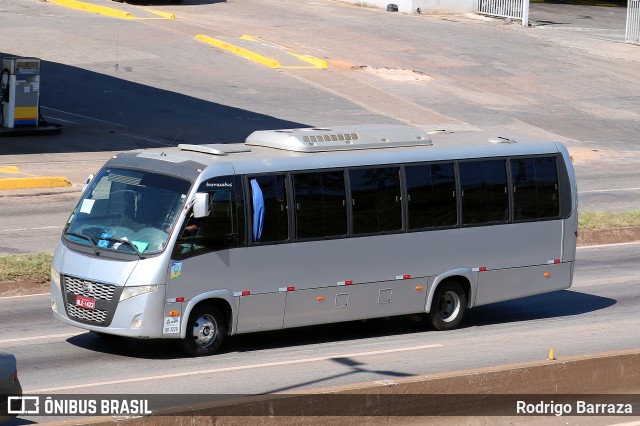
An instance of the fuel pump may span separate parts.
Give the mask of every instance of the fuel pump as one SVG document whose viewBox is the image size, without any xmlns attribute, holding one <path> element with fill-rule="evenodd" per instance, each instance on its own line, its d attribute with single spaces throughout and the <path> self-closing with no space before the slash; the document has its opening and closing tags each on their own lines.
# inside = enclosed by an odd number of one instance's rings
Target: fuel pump
<svg viewBox="0 0 640 426">
<path fill-rule="evenodd" d="M 40 59 L 34 58 L 3 58 L 0 82 L 0 102 L 1 106 L 0 117 L 0 127 L 8 129 L 29 127 L 33 128 L 38 127 L 39 119 L 38 115 L 39 107 L 40 75 Z"/>
</svg>

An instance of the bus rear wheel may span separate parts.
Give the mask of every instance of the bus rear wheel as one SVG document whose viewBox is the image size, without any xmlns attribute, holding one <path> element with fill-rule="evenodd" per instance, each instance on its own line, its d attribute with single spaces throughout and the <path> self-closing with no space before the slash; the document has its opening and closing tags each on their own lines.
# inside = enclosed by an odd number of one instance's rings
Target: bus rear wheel
<svg viewBox="0 0 640 426">
<path fill-rule="evenodd" d="M 226 334 L 226 326 L 224 318 L 219 309 L 211 305 L 202 305 L 197 307 L 192 311 L 187 324 L 186 338 L 182 340 L 182 347 L 187 353 L 193 356 L 204 356 L 211 355 L 217 352 L 221 346 Z"/>
<path fill-rule="evenodd" d="M 435 292 L 428 317 L 430 325 L 433 329 L 441 331 L 449 330 L 457 328 L 462 321 L 467 308 L 467 301 L 465 293 L 461 285 L 454 281 L 449 281 L 443 283 L 438 286 Z"/>
</svg>

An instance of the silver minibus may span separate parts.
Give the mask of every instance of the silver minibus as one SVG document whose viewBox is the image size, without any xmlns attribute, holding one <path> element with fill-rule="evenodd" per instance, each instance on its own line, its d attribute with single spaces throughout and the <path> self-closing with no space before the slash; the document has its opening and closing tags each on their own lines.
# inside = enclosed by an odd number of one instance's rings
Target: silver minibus
<svg viewBox="0 0 640 426">
<path fill-rule="evenodd" d="M 578 226 L 576 182 L 568 150 L 561 143 L 505 134 L 490 137 L 482 132 L 428 132 L 400 124 L 255 131 L 241 144 L 183 145 L 121 153 L 108 160 L 87 187 L 67 221 L 56 249 L 51 272 L 51 305 L 55 319 L 96 333 L 141 338 L 180 339 L 185 351 L 194 356 L 216 353 L 227 336 L 325 323 L 415 314 L 434 330 L 447 330 L 459 327 L 468 308 L 571 287 Z"/>
</svg>

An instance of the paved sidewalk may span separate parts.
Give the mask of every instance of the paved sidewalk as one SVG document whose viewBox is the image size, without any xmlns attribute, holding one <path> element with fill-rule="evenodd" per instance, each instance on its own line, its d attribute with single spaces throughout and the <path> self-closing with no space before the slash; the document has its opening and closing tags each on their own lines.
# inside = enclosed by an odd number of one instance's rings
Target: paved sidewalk
<svg viewBox="0 0 640 426">
<path fill-rule="evenodd" d="M 519 22 L 514 21 L 513 29 L 569 48 L 579 49 L 600 57 L 640 62 L 640 45 L 625 43 L 626 14 L 627 7 L 613 7 L 549 3 L 530 3 L 530 27 L 522 27 Z"/>
</svg>

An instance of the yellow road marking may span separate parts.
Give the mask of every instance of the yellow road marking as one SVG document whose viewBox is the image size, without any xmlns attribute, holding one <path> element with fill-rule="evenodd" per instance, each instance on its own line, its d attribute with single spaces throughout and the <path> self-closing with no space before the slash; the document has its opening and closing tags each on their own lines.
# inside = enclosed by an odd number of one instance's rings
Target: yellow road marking
<svg viewBox="0 0 640 426">
<path fill-rule="evenodd" d="M 117 9 L 108 7 L 95 5 L 74 0 L 47 0 L 50 2 L 63 6 L 77 10 L 85 11 L 90 12 L 121 19 L 133 19 L 134 17 L 130 13 L 121 11 Z"/>
<path fill-rule="evenodd" d="M 303 65 L 289 66 L 284 66 L 277 60 L 255 52 L 246 48 L 204 35 L 197 35 L 195 39 L 201 41 L 243 57 L 271 68 L 286 68 L 290 69 L 299 68 L 328 68 L 328 62 L 312 56 L 299 53 L 285 47 L 248 35 L 242 35 L 239 39 L 256 43 L 262 43 L 279 49 L 283 52 L 311 65 L 311 67 Z"/>
<path fill-rule="evenodd" d="M 228 51 L 271 68 L 280 68 L 280 63 L 276 60 L 259 54 L 247 49 L 210 37 L 203 35 L 197 35 L 195 39 L 211 45 Z"/>
<path fill-rule="evenodd" d="M 57 176 L 55 177 L 39 177 L 17 178 L 10 178 L 0 179 L 0 190 L 22 189 L 33 188 L 41 188 L 64 187 L 70 186 L 72 185 L 66 177 Z"/>
<path fill-rule="evenodd" d="M 139 20 L 164 19 L 176 19 L 175 15 L 171 13 L 138 7 L 142 10 L 159 16 L 162 18 L 143 18 L 137 17 L 128 12 L 125 12 L 115 8 L 96 5 L 75 0 L 47 0 L 50 2 L 66 7 L 77 10 L 85 11 L 112 17 L 120 19 Z"/>
<path fill-rule="evenodd" d="M 15 174 L 19 174 L 20 172 L 18 167 L 16 166 L 3 166 L 1 167 L 0 168 L 0 173 L 6 173 Z"/>
<path fill-rule="evenodd" d="M 142 8 L 142 9 L 146 11 L 160 16 L 166 19 L 176 19 L 176 18 L 175 14 L 167 12 L 159 11 L 150 9 Z M 149 19 L 153 19 L 155 18 L 151 18 Z"/>
<path fill-rule="evenodd" d="M 250 41 L 269 44 L 277 47 L 283 50 L 284 52 L 312 65 L 316 68 L 328 68 L 328 61 L 319 58 L 304 54 L 298 53 L 286 47 L 278 45 L 278 44 L 263 40 L 259 38 L 244 34 L 239 39 Z M 307 68 L 304 66 L 287 66 L 281 68 Z"/>
</svg>

